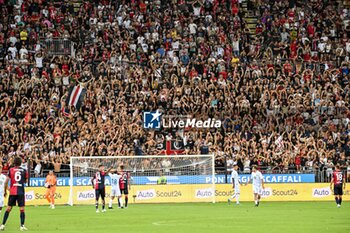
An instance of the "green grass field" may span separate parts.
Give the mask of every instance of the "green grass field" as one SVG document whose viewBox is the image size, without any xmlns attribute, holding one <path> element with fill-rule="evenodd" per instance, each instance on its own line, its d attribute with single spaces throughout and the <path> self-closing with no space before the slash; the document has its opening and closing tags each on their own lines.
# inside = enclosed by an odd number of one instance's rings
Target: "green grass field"
<svg viewBox="0 0 350 233">
<path fill-rule="evenodd" d="M 128 209 L 118 209 L 110 210 L 105 213 L 95 213 L 94 206 L 58 206 L 53 211 L 47 207 L 26 207 L 26 226 L 30 232 L 38 232 L 47 233 L 56 232 L 75 233 L 79 232 L 90 233 L 107 233 L 111 232 L 138 233 L 193 233 L 197 232 L 204 233 L 253 232 L 262 233 L 266 232 L 273 233 L 302 232 L 309 233 L 313 232 L 342 233 L 350 232 L 350 203 L 343 203 L 342 207 L 338 209 L 333 202 L 262 202 L 259 207 L 255 207 L 253 202 L 245 202 L 238 206 L 234 204 L 221 203 L 213 204 L 209 203 L 191 204 L 144 204 L 130 205 Z M 6 232 L 19 232 L 19 211 L 17 207 L 12 211 L 5 229 Z"/>
</svg>

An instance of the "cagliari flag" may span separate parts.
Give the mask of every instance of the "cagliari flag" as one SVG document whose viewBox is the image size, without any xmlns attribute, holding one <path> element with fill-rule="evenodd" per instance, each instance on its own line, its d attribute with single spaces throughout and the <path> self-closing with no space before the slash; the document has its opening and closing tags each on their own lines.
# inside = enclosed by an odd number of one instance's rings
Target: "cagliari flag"
<svg viewBox="0 0 350 233">
<path fill-rule="evenodd" d="M 279 148 L 277 149 L 282 149 L 283 147 L 283 136 L 282 135 L 280 136 L 275 140 L 275 145 Z"/>
<path fill-rule="evenodd" d="M 86 91 L 86 89 L 79 85 L 72 87 L 69 90 L 68 95 L 66 99 L 66 105 L 69 106 L 74 106 L 78 111 L 82 105 Z"/>
<path fill-rule="evenodd" d="M 182 141 L 174 140 L 167 140 L 164 144 L 162 149 L 163 149 L 160 154 L 169 155 L 174 155 L 183 154 L 185 150 L 184 146 Z"/>
</svg>

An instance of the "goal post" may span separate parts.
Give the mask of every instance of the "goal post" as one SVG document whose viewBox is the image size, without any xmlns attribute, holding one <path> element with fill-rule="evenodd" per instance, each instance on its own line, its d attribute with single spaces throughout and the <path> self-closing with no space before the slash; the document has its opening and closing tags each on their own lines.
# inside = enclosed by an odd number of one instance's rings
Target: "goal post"
<svg viewBox="0 0 350 233">
<path fill-rule="evenodd" d="M 116 156 L 70 157 L 70 183 L 69 205 L 78 204 L 90 204 L 94 203 L 95 194 L 92 188 L 91 179 L 98 170 L 99 165 L 104 165 L 106 170 L 110 168 L 119 170 L 120 165 L 124 165 L 124 171 L 130 175 L 130 179 L 131 187 L 129 191 L 129 197 L 130 203 L 142 203 L 209 202 L 215 203 L 215 158 L 213 154 L 207 155 L 170 155 L 148 156 Z M 109 199 L 110 181 L 109 176 L 106 176 L 106 199 Z"/>
</svg>

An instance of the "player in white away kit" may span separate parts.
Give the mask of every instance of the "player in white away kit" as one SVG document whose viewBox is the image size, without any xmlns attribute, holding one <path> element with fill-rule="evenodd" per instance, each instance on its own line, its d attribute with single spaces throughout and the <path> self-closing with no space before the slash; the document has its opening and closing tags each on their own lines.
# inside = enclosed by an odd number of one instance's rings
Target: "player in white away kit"
<svg viewBox="0 0 350 233">
<path fill-rule="evenodd" d="M 240 187 L 239 176 L 237 170 L 238 172 L 238 167 L 237 163 L 234 163 L 233 166 L 233 170 L 231 174 L 232 183 L 234 191 L 234 192 L 231 198 L 228 199 L 228 203 L 230 204 L 233 199 L 236 199 L 236 203 L 237 205 L 241 203 L 239 203 L 240 191 Z"/>
<path fill-rule="evenodd" d="M 5 185 L 7 176 L 3 174 L 2 173 L 2 166 L 0 166 L 0 214 L 2 210 L 2 209 L 4 206 L 5 190 Z"/>
<path fill-rule="evenodd" d="M 115 197 L 119 198 L 118 199 L 118 204 L 119 208 L 123 208 L 122 198 L 119 185 L 119 181 L 121 177 L 121 175 L 117 174 L 116 170 L 112 170 L 108 175 L 110 176 L 111 182 L 111 192 L 110 196 L 109 209 L 113 209 L 112 204 Z"/>
<path fill-rule="evenodd" d="M 258 171 L 256 166 L 254 166 L 252 167 L 251 180 L 253 187 L 254 198 L 255 202 L 255 206 L 258 207 L 259 205 L 260 200 L 262 192 L 264 188 L 264 184 L 262 172 Z"/>
</svg>

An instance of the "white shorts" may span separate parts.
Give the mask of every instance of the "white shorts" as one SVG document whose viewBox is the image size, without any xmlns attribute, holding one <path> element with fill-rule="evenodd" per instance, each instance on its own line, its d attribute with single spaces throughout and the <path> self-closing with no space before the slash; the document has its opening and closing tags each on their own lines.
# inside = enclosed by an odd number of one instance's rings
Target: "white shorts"
<svg viewBox="0 0 350 233">
<path fill-rule="evenodd" d="M 235 186 L 234 190 L 235 194 L 240 194 L 240 189 L 239 185 L 235 185 Z"/>
<path fill-rule="evenodd" d="M 117 189 L 111 189 L 111 191 L 110 196 L 113 197 L 121 196 L 121 193 L 119 188 Z"/>
<path fill-rule="evenodd" d="M 0 207 L 4 207 L 4 199 L 3 194 L 0 198 Z"/>
<path fill-rule="evenodd" d="M 261 195 L 262 193 L 262 186 L 253 186 L 253 193 L 255 194 L 257 194 Z"/>
</svg>

